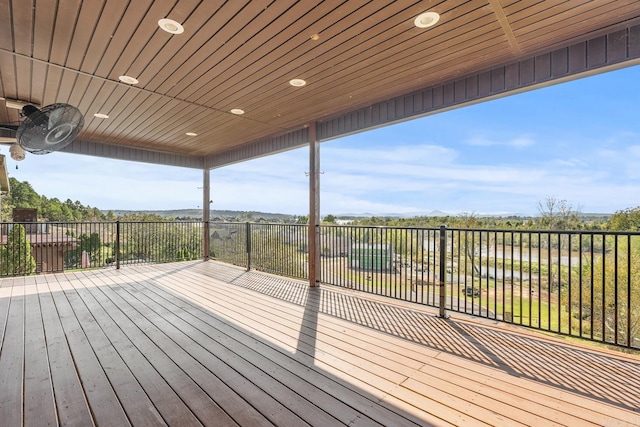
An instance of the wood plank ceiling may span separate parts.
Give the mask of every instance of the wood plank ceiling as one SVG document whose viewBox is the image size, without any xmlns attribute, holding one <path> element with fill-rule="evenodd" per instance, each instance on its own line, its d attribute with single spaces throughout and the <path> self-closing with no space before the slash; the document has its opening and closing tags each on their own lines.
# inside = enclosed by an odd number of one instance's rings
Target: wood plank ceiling
<svg viewBox="0 0 640 427">
<path fill-rule="evenodd" d="M 422 89 L 432 87 L 617 31 L 640 24 L 640 1 L 622 0 L 572 1 L 456 0 L 439 1 L 387 0 L 361 1 L 274 0 L 246 1 L 235 0 L 0 0 L 0 96 L 44 105 L 60 102 L 77 106 L 87 120 L 76 144 L 93 147 L 86 153 L 115 157 L 115 148 L 130 149 L 208 160 L 276 136 L 302 130 L 310 123 L 320 122 Z M 440 13 L 440 21 L 429 29 L 416 28 L 413 20 L 426 10 Z M 184 33 L 174 35 L 159 29 L 158 19 L 170 18 L 184 25 Z M 9 109 L 0 101 L 0 124 L 19 121 L 18 110 Z M 135 77 L 140 83 L 131 86 L 118 80 L 123 75 Z M 305 79 L 305 87 L 290 86 L 290 79 Z M 94 117 L 95 112 L 109 115 L 108 120 Z M 243 115 L 231 114 L 232 108 L 245 110 Z M 277 151 L 275 146 L 262 151 Z"/>
</svg>

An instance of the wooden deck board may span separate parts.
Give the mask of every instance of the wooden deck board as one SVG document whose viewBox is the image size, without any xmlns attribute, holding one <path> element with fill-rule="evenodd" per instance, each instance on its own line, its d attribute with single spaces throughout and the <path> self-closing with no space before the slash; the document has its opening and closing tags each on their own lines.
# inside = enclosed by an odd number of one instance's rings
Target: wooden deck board
<svg viewBox="0 0 640 427">
<path fill-rule="evenodd" d="M 219 419 L 214 417 L 222 414 L 212 397 L 204 392 L 199 382 L 204 381 L 202 375 L 206 376 L 206 372 L 200 367 L 177 346 L 168 339 L 150 322 L 142 314 L 135 311 L 124 301 L 108 289 L 107 285 L 87 287 L 91 294 L 104 308 L 108 314 L 130 341 L 157 372 L 161 376 L 155 380 L 167 384 L 181 399 L 201 424 L 206 425 L 223 425 L 230 420 L 224 415 Z"/>
<path fill-rule="evenodd" d="M 119 425 L 397 425 L 640 425 L 640 358 L 565 343 L 551 338 L 463 318 L 439 319 L 425 308 L 326 286 L 312 290 L 304 283 L 212 262 L 187 263 L 139 266 L 0 280 L 0 425 Z"/>
<path fill-rule="evenodd" d="M 285 371 L 274 361 L 237 339 L 223 336 L 221 330 L 210 327 L 214 320 L 203 321 L 197 318 L 192 318 L 189 322 L 182 316 L 173 313 L 179 310 L 170 300 L 162 301 L 158 295 L 144 294 L 154 304 L 148 303 L 151 308 L 165 317 L 195 340 L 217 359 L 217 363 L 225 364 L 234 369 L 225 375 L 224 380 L 232 384 L 240 371 L 247 381 L 274 396 L 276 395 L 288 403 L 288 407 L 295 412 L 303 415 L 309 423 L 316 421 L 325 425 L 335 423 L 335 419 L 327 412 L 319 411 L 316 406 L 307 401 L 300 400 L 298 396 L 304 396 L 315 402 L 319 399 L 330 400 L 332 404 L 337 406 L 331 411 L 334 416 L 340 412 L 339 402 L 327 395 L 322 395 L 322 390 L 318 389 L 316 385 L 307 383 Z M 249 390 L 242 390 L 242 395 L 249 396 Z M 256 394 L 256 405 L 263 396 Z M 295 388 L 288 388 L 284 385 L 293 384 Z"/>
<path fill-rule="evenodd" d="M 37 287 L 34 283 L 25 287 L 26 297 L 25 303 L 26 309 L 25 315 L 24 376 L 24 426 L 41 425 L 57 425 L 57 418 L 47 351 L 47 346 Z"/>
<path fill-rule="evenodd" d="M 24 287 L 14 285 L 11 289 L 11 300 L 7 310 L 7 315 L 0 356 L 0 419 L 15 419 L 22 423 L 22 408 L 14 403 L 22 400 L 23 369 L 24 359 L 24 346 L 23 342 L 24 332 Z"/>
<path fill-rule="evenodd" d="M 184 310 L 181 317 L 216 336 L 216 340 L 220 342 L 225 341 L 229 349 L 252 365 L 262 367 L 269 376 L 285 385 L 298 394 L 306 397 L 313 403 L 345 424 L 352 423 L 355 419 L 363 417 L 353 407 L 357 408 L 369 417 L 369 422 L 377 422 L 384 425 L 386 420 L 389 416 L 388 412 L 381 409 L 374 405 L 367 407 L 362 406 L 363 398 L 356 399 L 339 392 L 341 385 L 324 376 L 309 369 L 314 363 L 313 357 L 306 354 L 298 353 L 293 358 L 285 352 L 280 351 L 276 348 L 266 346 L 240 330 L 231 328 L 205 311 L 200 311 L 195 307 L 181 307 L 173 306 L 171 312 L 179 312 Z M 330 418 L 324 421 L 313 414 L 317 411 L 312 410 L 305 414 L 309 423 L 326 425 Z M 162 291 L 156 288 L 146 288 L 145 295 L 150 297 L 154 293 L 158 294 L 154 299 L 163 298 Z M 278 340 L 278 344 L 284 344 L 283 340 L 277 338 L 275 329 L 270 329 L 269 336 L 271 340 Z M 395 415 L 389 422 L 394 421 L 398 426 L 400 421 Z M 292 353 L 297 350 L 295 346 L 289 346 L 288 350 Z M 261 326 L 264 328 L 266 320 L 263 316 Z M 222 298 L 222 294 L 216 293 L 216 299 Z M 296 336 L 286 335 L 290 339 L 297 339 Z M 234 345 L 237 341 L 243 346 Z M 215 313 L 224 313 L 217 309 Z M 226 339 L 220 335 L 225 333 Z M 229 364 L 234 360 L 227 360 Z"/>
<path fill-rule="evenodd" d="M 40 307 L 47 344 L 47 351 L 53 391 L 55 397 L 58 420 L 61 425 L 91 425 L 93 421 L 78 374 L 74 360 L 51 293 L 47 284 L 38 283 L 37 287 L 40 298 Z"/>
<path fill-rule="evenodd" d="M 133 342 L 132 337 L 125 333 L 126 327 L 117 323 L 106 309 L 114 307 L 104 306 L 80 283 L 80 287 L 77 291 L 79 297 L 94 317 L 96 321 L 106 333 L 114 349 L 121 358 L 153 404 L 147 411 L 152 412 L 158 411 L 166 423 L 170 425 L 200 426 L 202 425 L 195 416 L 193 412 L 169 384 L 154 367 L 152 363 L 153 357 L 147 357 L 141 350 L 155 351 L 154 347 L 145 347 L 145 342 Z"/>
</svg>

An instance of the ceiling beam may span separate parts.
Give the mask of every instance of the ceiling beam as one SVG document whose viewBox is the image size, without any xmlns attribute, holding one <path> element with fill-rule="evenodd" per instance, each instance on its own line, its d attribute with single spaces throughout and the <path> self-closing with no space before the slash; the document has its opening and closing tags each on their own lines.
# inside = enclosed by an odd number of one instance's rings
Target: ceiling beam
<svg viewBox="0 0 640 427">
<path fill-rule="evenodd" d="M 519 56 L 521 53 L 521 49 L 513 32 L 506 15 L 503 9 L 500 4 L 500 0 L 489 0 L 490 5 L 494 12 L 508 40 L 514 54 L 514 55 Z"/>
</svg>

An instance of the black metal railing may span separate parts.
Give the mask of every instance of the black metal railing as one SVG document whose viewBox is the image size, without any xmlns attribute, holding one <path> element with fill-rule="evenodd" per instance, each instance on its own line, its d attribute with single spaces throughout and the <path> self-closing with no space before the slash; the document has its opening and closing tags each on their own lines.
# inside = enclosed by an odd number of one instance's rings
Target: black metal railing
<svg viewBox="0 0 640 427">
<path fill-rule="evenodd" d="M 439 308 L 441 316 L 448 310 L 624 347 L 640 348 L 640 233 L 448 229 L 323 225 L 319 226 L 320 282 Z M 306 225 L 241 224 L 217 224 L 213 226 L 221 237 L 213 247 L 218 248 L 214 258 L 246 267 L 307 280 L 308 251 Z"/>
<path fill-rule="evenodd" d="M 497 230 L 320 225 L 318 229 L 320 255 L 320 282 L 439 308 L 441 316 L 448 310 L 624 347 L 640 348 L 640 233 Z M 123 264 L 171 262 L 204 258 L 204 229 L 208 226 L 210 256 L 214 259 L 244 267 L 295 278 L 308 279 L 308 226 L 295 224 L 180 222 L 27 223 L 1 223 L 0 276 L 12 276 L 86 268 L 98 268 Z"/>
<path fill-rule="evenodd" d="M 17 223 L 4 223 L 0 225 L 0 276 L 10 276 L 46 273 L 85 268 L 99 268 L 124 264 L 173 262 L 184 260 L 203 259 L 203 225 L 202 221 L 158 222 L 116 222 L 69 223 L 57 222 Z"/>
<path fill-rule="evenodd" d="M 308 258 L 307 235 L 308 229 L 306 225 L 292 224 L 214 223 L 210 225 L 211 247 L 211 258 L 244 267 L 248 270 L 252 269 L 290 277 L 303 279 L 308 277 Z"/>
</svg>

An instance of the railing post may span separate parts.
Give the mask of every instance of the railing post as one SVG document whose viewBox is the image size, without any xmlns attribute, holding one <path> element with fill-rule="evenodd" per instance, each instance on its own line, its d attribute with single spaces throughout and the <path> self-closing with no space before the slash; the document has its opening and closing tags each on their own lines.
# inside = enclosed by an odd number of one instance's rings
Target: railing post
<svg viewBox="0 0 640 427">
<path fill-rule="evenodd" d="M 250 272 L 251 266 L 251 229 L 250 222 L 246 222 L 246 243 L 247 263 L 246 270 Z"/>
<path fill-rule="evenodd" d="M 120 269 L 120 220 L 116 221 L 116 234 L 115 251 L 116 269 Z"/>
<path fill-rule="evenodd" d="M 440 228 L 439 245 L 439 259 L 440 263 L 439 268 L 439 313 L 438 317 L 443 318 L 447 318 L 445 309 L 446 293 L 445 280 L 446 282 L 446 252 L 447 248 L 446 241 L 446 225 L 442 225 Z"/>
<path fill-rule="evenodd" d="M 210 259 L 210 224 L 208 220 L 204 222 L 203 227 L 204 225 L 203 236 L 204 241 L 203 244 L 203 260 L 205 261 L 209 261 Z"/>
</svg>

